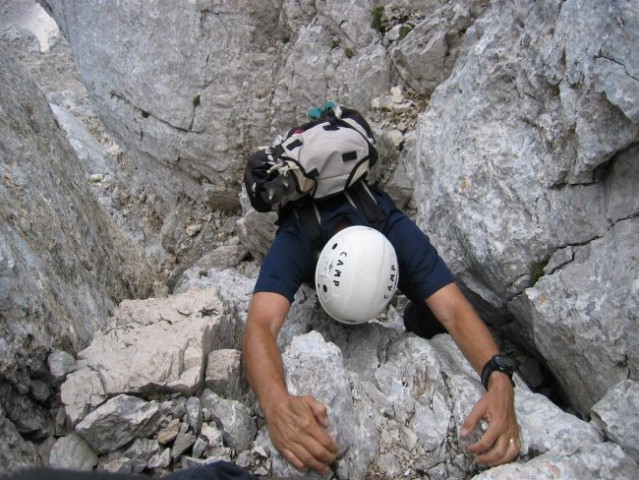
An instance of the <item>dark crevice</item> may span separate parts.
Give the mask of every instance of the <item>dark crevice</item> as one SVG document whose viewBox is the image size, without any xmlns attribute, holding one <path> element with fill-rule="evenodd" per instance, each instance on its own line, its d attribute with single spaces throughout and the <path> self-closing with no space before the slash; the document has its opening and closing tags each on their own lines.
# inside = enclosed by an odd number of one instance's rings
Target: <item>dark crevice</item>
<svg viewBox="0 0 639 480">
<path fill-rule="evenodd" d="M 610 155 L 609 158 L 603 161 L 592 170 L 592 180 L 588 182 L 557 182 L 549 187 L 550 190 L 563 190 L 561 189 L 577 186 L 586 186 L 604 182 L 608 179 L 611 173 L 614 169 L 615 165 L 619 158 L 632 149 L 637 147 L 638 143 L 634 142 L 626 146 L 622 149 Z"/>
<path fill-rule="evenodd" d="M 616 224 L 621 222 L 623 221 L 630 220 L 635 218 L 639 218 L 639 212 L 634 213 L 627 216 L 618 218 L 611 222 L 611 228 L 615 226 Z"/>
<path fill-rule="evenodd" d="M 598 165 L 593 171 L 593 183 L 604 182 L 610 175 L 613 169 L 615 162 L 616 156 L 612 157 Z"/>
<path fill-rule="evenodd" d="M 119 94 L 112 90 L 110 93 L 110 96 L 119 100 L 128 105 L 139 112 L 142 118 L 146 119 L 151 118 L 167 126 L 176 131 L 186 133 L 193 133 L 191 129 L 193 123 L 193 119 L 191 122 L 191 127 L 189 128 L 178 127 L 156 116 L 144 109 L 136 105 L 123 96 Z"/>
<path fill-rule="evenodd" d="M 595 59 L 601 58 L 607 60 L 620 66 L 623 68 L 626 75 L 634 80 L 639 82 L 639 78 L 636 77 L 631 74 L 630 73 L 624 64 L 612 58 L 600 54 L 600 55 L 595 56 Z"/>
<path fill-rule="evenodd" d="M 585 246 L 604 237 L 600 235 L 596 235 L 591 238 L 583 241 L 555 246 L 551 253 L 545 257 L 531 264 L 529 272 L 531 280 L 526 286 L 514 293 L 505 300 L 506 304 L 525 292 L 525 290 L 534 286 L 544 276 L 553 274 L 561 268 L 574 260 L 574 255 L 572 255 L 571 259 L 558 265 L 551 272 L 544 272 L 549 262 L 557 251 L 572 247 L 577 248 Z M 611 227 L 618 222 L 633 217 L 639 216 L 639 213 L 636 214 L 623 219 L 619 219 L 612 223 Z M 512 284 L 507 287 L 508 290 L 512 285 Z"/>
</svg>

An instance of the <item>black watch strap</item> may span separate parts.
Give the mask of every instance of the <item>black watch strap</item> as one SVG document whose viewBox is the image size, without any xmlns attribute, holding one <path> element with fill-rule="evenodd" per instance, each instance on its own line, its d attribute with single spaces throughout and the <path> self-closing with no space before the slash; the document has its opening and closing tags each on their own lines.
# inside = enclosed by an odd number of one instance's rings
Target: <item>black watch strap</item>
<svg viewBox="0 0 639 480">
<path fill-rule="evenodd" d="M 490 376 L 494 371 L 498 371 L 507 374 L 512 382 L 512 376 L 517 370 L 517 362 L 512 358 L 506 354 L 500 353 L 501 354 L 494 355 L 483 367 L 481 375 L 481 381 L 487 391 L 488 389 L 488 384 Z"/>
</svg>

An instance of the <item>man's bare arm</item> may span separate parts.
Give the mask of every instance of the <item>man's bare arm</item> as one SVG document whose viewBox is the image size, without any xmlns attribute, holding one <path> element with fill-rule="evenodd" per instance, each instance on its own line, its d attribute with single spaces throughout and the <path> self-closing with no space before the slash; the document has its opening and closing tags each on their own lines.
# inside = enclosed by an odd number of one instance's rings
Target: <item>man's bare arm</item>
<svg viewBox="0 0 639 480">
<path fill-rule="evenodd" d="M 268 408 L 271 403 L 279 401 L 288 395 L 280 352 L 276 342 L 278 334 L 286 318 L 289 308 L 289 302 L 285 297 L 272 293 L 256 293 L 252 299 L 249 307 L 243 342 L 243 352 L 248 380 L 255 393 L 263 409 Z"/>
<path fill-rule="evenodd" d="M 253 296 L 249 309 L 243 344 L 244 359 L 248 380 L 256 394 L 266 419 L 271 440 L 280 453 L 296 468 L 300 470 L 312 469 L 321 474 L 328 473 L 331 463 L 335 460 L 338 449 L 333 440 L 324 429 L 328 426 L 328 417 L 326 407 L 310 396 L 299 397 L 290 395 L 287 390 L 284 371 L 280 352 L 276 342 L 278 334 L 286 318 L 290 304 L 285 297 L 277 293 L 259 292 Z"/>
<path fill-rule="evenodd" d="M 475 428 L 481 419 L 485 419 L 490 426 L 479 441 L 469 446 L 468 451 L 475 454 L 478 463 L 493 466 L 511 461 L 518 455 L 520 446 L 519 432 L 514 407 L 514 393 L 511 381 L 506 375 L 496 372 L 490 376 L 488 391 L 475 406 L 464 423 L 462 435 L 466 436 Z M 483 367 L 499 350 L 490 332 L 456 284 L 451 284 L 438 291 L 426 300 L 429 307 L 444 326 L 475 370 L 480 374 Z"/>
</svg>

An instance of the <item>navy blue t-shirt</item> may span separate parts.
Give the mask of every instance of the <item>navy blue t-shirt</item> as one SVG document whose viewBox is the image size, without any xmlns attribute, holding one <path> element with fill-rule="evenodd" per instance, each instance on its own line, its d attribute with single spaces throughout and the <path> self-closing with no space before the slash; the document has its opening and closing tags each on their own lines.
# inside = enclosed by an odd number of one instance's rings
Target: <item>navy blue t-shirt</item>
<svg viewBox="0 0 639 480">
<path fill-rule="evenodd" d="M 441 288 L 453 282 L 452 274 L 431 243 L 429 239 L 394 203 L 387 194 L 379 190 L 372 190 L 378 203 L 386 215 L 386 219 L 378 229 L 382 233 L 388 238 L 395 250 L 398 259 L 399 273 L 398 289 L 413 302 L 420 303 Z M 315 260 L 309 239 L 302 224 L 296 216 L 291 214 L 283 220 L 277 232 L 276 237 L 263 262 L 254 292 L 274 292 L 284 296 L 292 303 L 296 292 L 303 283 L 314 284 Z M 322 220 L 320 227 L 324 243 L 328 242 L 340 221 L 347 219 L 353 225 L 372 226 L 364 215 L 346 201 L 330 209 L 319 207 Z"/>
</svg>

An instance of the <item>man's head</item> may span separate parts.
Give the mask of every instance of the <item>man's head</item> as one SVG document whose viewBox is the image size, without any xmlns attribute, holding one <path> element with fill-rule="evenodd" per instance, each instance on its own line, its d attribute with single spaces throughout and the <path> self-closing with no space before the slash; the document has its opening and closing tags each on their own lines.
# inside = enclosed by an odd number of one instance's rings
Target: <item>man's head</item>
<svg viewBox="0 0 639 480">
<path fill-rule="evenodd" d="M 390 242 L 379 231 L 363 226 L 352 226 L 342 230 L 332 237 L 322 250 L 316 267 L 315 280 L 318 297 L 323 308 L 334 319 L 347 324 L 357 324 L 364 323 L 374 318 L 383 311 L 396 291 L 398 279 L 398 268 L 396 254 Z"/>
</svg>

